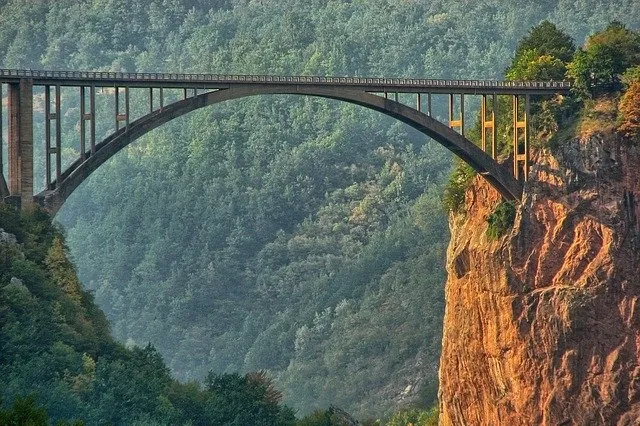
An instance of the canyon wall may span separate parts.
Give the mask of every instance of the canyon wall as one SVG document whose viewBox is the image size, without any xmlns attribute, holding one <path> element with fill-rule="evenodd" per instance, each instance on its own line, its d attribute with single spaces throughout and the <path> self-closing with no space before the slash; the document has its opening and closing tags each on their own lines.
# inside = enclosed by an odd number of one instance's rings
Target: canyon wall
<svg viewBox="0 0 640 426">
<path fill-rule="evenodd" d="M 640 424 L 640 194 L 640 149 L 611 131 L 569 141 L 556 148 L 538 154 L 512 229 L 495 242 L 486 237 L 487 217 L 500 201 L 499 194 L 478 176 L 466 195 L 466 214 L 451 217 L 451 242 L 448 250 L 445 318 L 440 373 L 440 424 L 444 426 L 485 425 L 636 425 Z"/>
</svg>

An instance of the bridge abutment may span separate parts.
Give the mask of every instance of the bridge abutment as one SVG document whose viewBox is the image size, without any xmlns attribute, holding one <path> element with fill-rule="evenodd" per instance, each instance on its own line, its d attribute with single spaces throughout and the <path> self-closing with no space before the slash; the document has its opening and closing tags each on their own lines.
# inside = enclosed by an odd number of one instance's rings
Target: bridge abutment
<svg viewBox="0 0 640 426">
<path fill-rule="evenodd" d="M 8 166 L 9 178 L 8 187 L 10 199 L 23 208 L 31 207 L 34 203 L 33 192 L 33 79 L 22 78 L 18 83 L 8 84 Z"/>
</svg>

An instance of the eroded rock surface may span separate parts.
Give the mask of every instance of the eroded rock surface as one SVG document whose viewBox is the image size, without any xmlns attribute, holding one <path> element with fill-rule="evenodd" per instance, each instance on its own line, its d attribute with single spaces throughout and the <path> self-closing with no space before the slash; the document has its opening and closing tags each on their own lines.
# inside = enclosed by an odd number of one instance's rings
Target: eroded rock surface
<svg viewBox="0 0 640 426">
<path fill-rule="evenodd" d="M 497 241 L 488 241 L 486 219 L 499 201 L 499 195 L 479 177 L 466 197 L 467 215 L 451 218 L 452 236 L 448 252 L 448 277 L 440 375 L 440 424 L 445 426 L 484 425 L 639 425 L 640 420 L 640 149 L 614 134 L 596 134 L 587 139 L 568 142 L 552 154 L 543 152 L 537 159 L 512 231 Z"/>
</svg>

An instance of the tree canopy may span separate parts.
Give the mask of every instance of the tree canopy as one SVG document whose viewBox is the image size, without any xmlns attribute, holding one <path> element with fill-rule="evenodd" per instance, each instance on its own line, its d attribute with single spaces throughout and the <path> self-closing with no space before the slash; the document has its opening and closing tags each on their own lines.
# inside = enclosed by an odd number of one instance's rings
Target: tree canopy
<svg viewBox="0 0 640 426">
<path fill-rule="evenodd" d="M 628 28 L 620 22 L 614 21 L 603 30 L 589 37 L 584 47 L 578 50 L 574 59 L 568 67 L 568 75 L 574 80 L 576 88 L 580 93 L 594 96 L 604 93 L 617 91 L 622 89 L 621 75 L 629 68 L 640 64 L 640 33 Z"/>
</svg>

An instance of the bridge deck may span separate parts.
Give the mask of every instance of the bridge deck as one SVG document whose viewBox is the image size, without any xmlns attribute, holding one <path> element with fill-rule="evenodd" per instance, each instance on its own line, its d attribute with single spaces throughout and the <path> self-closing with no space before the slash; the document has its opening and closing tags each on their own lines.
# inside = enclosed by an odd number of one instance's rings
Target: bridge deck
<svg viewBox="0 0 640 426">
<path fill-rule="evenodd" d="M 236 75 L 220 74 L 143 73 L 102 72 L 84 71 L 55 71 L 0 69 L 0 83 L 16 83 L 22 78 L 31 78 L 35 85 L 86 86 L 109 87 L 169 88 L 192 89 L 223 89 L 241 85 L 309 85 L 350 88 L 375 93 L 389 92 L 394 93 L 499 94 L 544 94 L 567 93 L 571 87 L 571 83 L 567 81 L 510 81 L 488 80 L 450 80 L 415 78 L 333 77 L 307 76 Z"/>
</svg>

